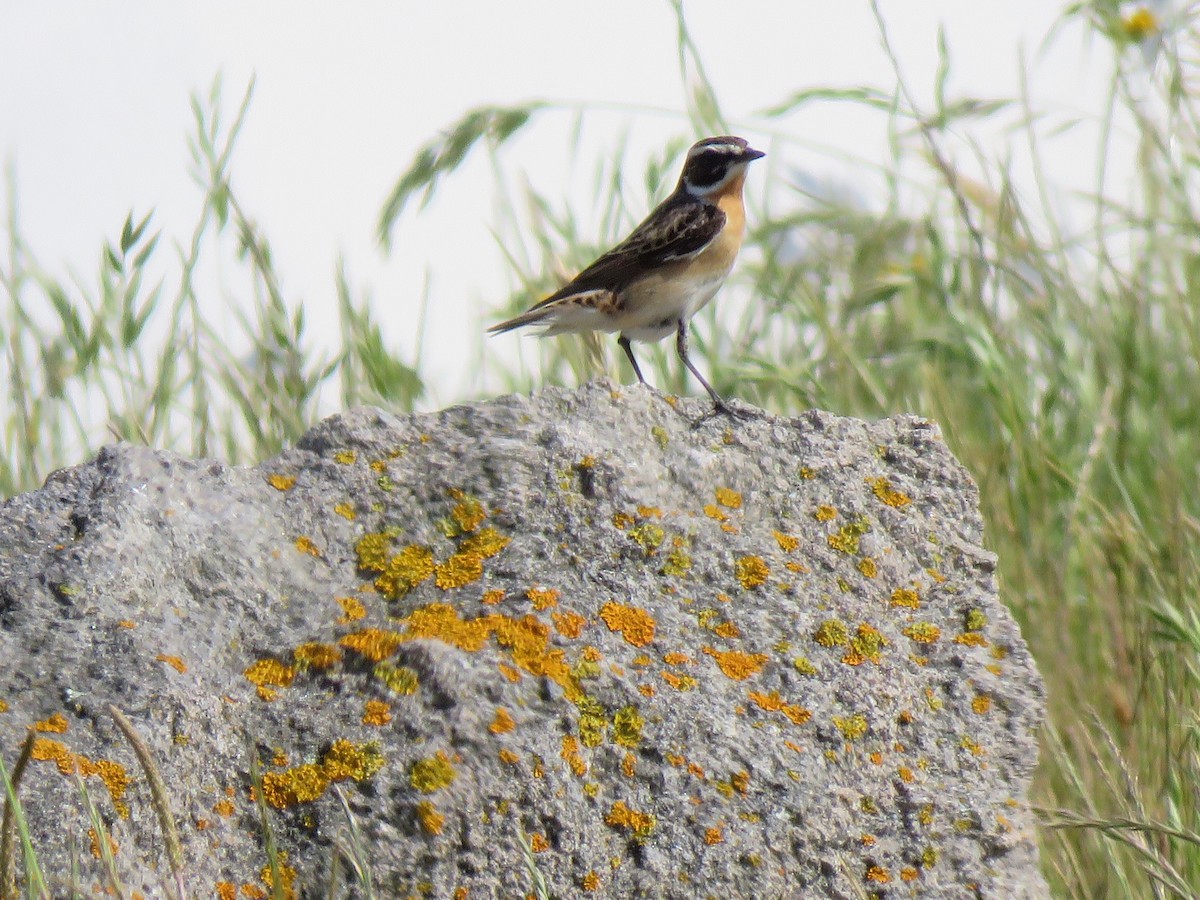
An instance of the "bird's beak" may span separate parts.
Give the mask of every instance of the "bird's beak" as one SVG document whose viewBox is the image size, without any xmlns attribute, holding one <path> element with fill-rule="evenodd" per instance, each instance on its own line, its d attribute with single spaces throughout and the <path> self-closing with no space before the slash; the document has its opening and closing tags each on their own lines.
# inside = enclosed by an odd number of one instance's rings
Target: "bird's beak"
<svg viewBox="0 0 1200 900">
<path fill-rule="evenodd" d="M 744 158 L 747 162 L 759 159 L 766 156 L 765 152 L 747 146 L 743 153 Z"/>
</svg>

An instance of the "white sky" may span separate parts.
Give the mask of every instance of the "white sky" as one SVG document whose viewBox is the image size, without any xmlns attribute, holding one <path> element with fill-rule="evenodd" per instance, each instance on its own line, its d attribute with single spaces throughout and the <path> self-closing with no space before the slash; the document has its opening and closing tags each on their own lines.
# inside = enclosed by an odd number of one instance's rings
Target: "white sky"
<svg viewBox="0 0 1200 900">
<path fill-rule="evenodd" d="M 153 0 L 0 0 L 0 156 L 15 167 L 23 236 L 44 265 L 91 282 L 103 238 L 114 240 L 127 213 L 155 211 L 155 223 L 173 242 L 187 240 L 201 200 L 189 177 L 185 135 L 191 130 L 190 93 L 206 94 L 215 74 L 223 72 L 228 119 L 252 73 L 258 75 L 255 99 L 232 166 L 235 191 L 272 242 L 285 293 L 320 331 L 336 320 L 333 272 L 337 254 L 345 254 L 352 285 L 371 291 L 390 340 L 407 349 L 426 272 L 434 285 L 428 346 L 443 352 L 427 361 L 437 378 L 425 407 L 438 406 L 475 390 L 449 350 L 464 346 L 464 323 L 481 333 L 510 287 L 488 227 L 493 209 L 486 166 L 468 167 L 426 214 L 401 220 L 392 256 L 384 255 L 373 233 L 383 201 L 416 148 L 470 107 L 546 97 L 631 108 L 599 117 L 585 136 L 598 154 L 627 126 L 633 148 L 655 148 L 682 129 L 682 118 L 633 109 L 683 110 L 673 13 L 666 2 L 627 0 L 596 2 L 317 2 L 221 0 L 181 5 Z M 689 23 L 728 118 L 752 141 L 767 141 L 771 129 L 876 160 L 885 157 L 878 120 L 850 115 L 844 106 L 812 106 L 780 123 L 755 115 L 801 88 L 870 84 L 890 90 L 893 80 L 867 0 L 850 2 L 685 0 Z M 1025 49 L 1035 107 L 1069 113 L 1098 109 L 1109 65 L 1102 45 L 1088 47 L 1078 30 L 1064 31 L 1044 57 L 1037 48 L 1063 6 L 1038 0 L 879 0 L 907 76 L 929 109 L 939 22 L 947 29 L 956 93 L 1013 96 L 1018 91 L 1019 48 Z M 573 198 L 592 184 L 592 171 L 568 168 L 562 135 L 570 117 L 561 115 L 534 126 L 507 157 L 549 195 Z M 758 177 L 799 167 L 819 179 L 846 166 L 797 142 L 786 147 Z M 1076 189 L 1091 185 L 1080 147 L 1065 138 L 1048 148 L 1054 176 Z"/>
</svg>

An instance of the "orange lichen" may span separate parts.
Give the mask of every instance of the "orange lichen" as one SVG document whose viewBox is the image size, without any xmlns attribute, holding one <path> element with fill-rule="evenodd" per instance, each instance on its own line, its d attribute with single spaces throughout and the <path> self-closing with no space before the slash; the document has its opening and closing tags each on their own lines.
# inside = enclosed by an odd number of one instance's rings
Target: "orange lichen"
<svg viewBox="0 0 1200 900">
<path fill-rule="evenodd" d="M 345 624 L 365 618 L 367 611 L 363 603 L 355 598 L 346 596 L 336 598 L 337 602 L 343 611 L 343 615 L 338 619 L 339 624 Z"/>
<path fill-rule="evenodd" d="M 530 836 L 530 849 L 535 853 L 540 853 L 548 851 L 551 845 L 544 835 L 540 833 L 535 833 Z"/>
<path fill-rule="evenodd" d="M 723 843 L 725 838 L 721 827 L 711 827 L 705 830 L 704 840 L 707 845 L 715 845 Z"/>
<path fill-rule="evenodd" d="M 342 659 L 342 653 L 333 645 L 317 642 L 309 642 L 297 646 L 293 651 L 293 658 L 297 666 L 302 669 L 309 668 L 320 671 L 330 669 Z"/>
<path fill-rule="evenodd" d="M 226 799 L 217 802 L 212 808 L 213 812 L 222 817 L 226 818 L 233 815 L 236 810 L 234 803 L 230 799 Z"/>
<path fill-rule="evenodd" d="M 434 567 L 436 585 L 443 590 L 449 590 L 465 586 L 479 580 L 483 574 L 483 559 L 479 554 L 460 551 Z"/>
<path fill-rule="evenodd" d="M 732 509 L 739 509 L 742 505 L 742 495 L 737 491 L 724 487 L 719 487 L 715 489 L 715 496 L 718 503 L 722 506 Z"/>
<path fill-rule="evenodd" d="M 562 593 L 556 589 L 547 589 L 531 588 L 526 592 L 526 596 L 530 601 L 535 609 L 542 611 L 549 609 L 556 606 Z"/>
<path fill-rule="evenodd" d="M 31 749 L 31 758 L 40 761 L 53 761 L 61 774 L 71 775 L 77 772 L 82 777 L 98 777 L 105 784 L 116 811 L 121 818 L 129 818 L 129 806 L 122 800 L 131 781 L 124 767 L 117 763 L 107 760 L 93 760 L 81 754 L 74 754 L 61 742 L 47 738 L 36 738 Z"/>
<path fill-rule="evenodd" d="M 611 827 L 630 831 L 638 839 L 644 839 L 650 835 L 656 826 L 656 818 L 652 815 L 640 812 L 627 806 L 623 801 L 616 801 L 605 816 L 604 823 Z"/>
<path fill-rule="evenodd" d="M 741 681 L 759 673 L 769 658 L 766 654 L 752 654 L 740 651 L 718 651 L 710 647 L 704 647 L 703 652 L 715 659 L 719 668 L 730 679 Z"/>
<path fill-rule="evenodd" d="M 260 687 L 289 687 L 295 678 L 296 669 L 272 658 L 263 658 L 254 663 L 244 671 L 244 676 L 252 683 Z"/>
<path fill-rule="evenodd" d="M 735 576 L 744 589 L 751 589 L 766 583 L 770 570 L 766 562 L 759 556 L 745 556 L 738 558 L 735 562 Z"/>
<path fill-rule="evenodd" d="M 797 549 L 800 543 L 798 538 L 776 530 L 772 532 L 781 550 L 789 553 Z"/>
<path fill-rule="evenodd" d="M 35 722 L 32 728 L 38 732 L 63 734 L 69 729 L 68 721 L 61 712 L 55 712 L 49 716 L 46 720 Z"/>
<path fill-rule="evenodd" d="M 498 753 L 498 759 L 508 765 L 516 765 L 519 761 L 519 756 L 514 752 L 506 748 L 502 748 Z"/>
<path fill-rule="evenodd" d="M 319 558 L 322 554 L 320 550 L 310 538 L 306 536 L 300 536 L 295 541 L 296 548 L 301 552 Z"/>
<path fill-rule="evenodd" d="M 989 713 L 992 707 L 992 698 L 986 694 L 978 694 L 973 699 L 971 705 L 972 709 L 976 714 L 983 715 Z"/>
<path fill-rule="evenodd" d="M 705 515 L 719 522 L 724 522 L 727 518 L 726 514 L 715 504 L 708 504 L 703 507 Z"/>
<path fill-rule="evenodd" d="M 566 612 L 562 613 L 552 613 L 551 617 L 556 629 L 562 636 L 572 639 L 580 638 L 583 628 L 587 623 L 587 619 L 583 616 L 573 612 Z"/>
<path fill-rule="evenodd" d="M 398 599 L 433 575 L 436 569 L 432 552 L 428 547 L 421 545 L 408 545 L 389 559 L 374 583 L 377 590 L 389 599 Z"/>
<path fill-rule="evenodd" d="M 891 600 L 891 605 L 897 607 L 916 609 L 920 607 L 920 599 L 917 590 L 902 588 L 898 588 L 892 593 Z"/>
<path fill-rule="evenodd" d="M 498 706 L 493 720 L 489 727 L 489 731 L 495 734 L 502 734 L 510 732 L 515 728 L 515 722 L 507 709 Z"/>
<path fill-rule="evenodd" d="M 837 517 L 837 510 L 833 507 L 829 505 L 820 505 L 812 515 L 819 522 L 827 522 Z"/>
<path fill-rule="evenodd" d="M 293 475 L 276 474 L 268 475 L 266 479 L 269 485 L 281 492 L 290 490 L 295 485 L 297 478 Z"/>
<path fill-rule="evenodd" d="M 664 655 L 663 660 L 667 664 L 673 666 L 677 666 L 694 663 L 694 660 L 686 654 L 681 652 L 670 652 Z"/>
<path fill-rule="evenodd" d="M 318 799 L 327 790 L 330 783 L 351 779 L 358 781 L 369 779 L 382 767 L 384 760 L 376 744 L 357 745 L 345 739 L 338 739 L 323 755 L 320 762 L 303 764 L 283 771 L 264 773 L 262 781 L 263 798 L 275 808 L 282 809 Z"/>
<path fill-rule="evenodd" d="M 394 654 L 402 641 L 401 635 L 395 632 L 373 628 L 367 628 L 344 636 L 340 639 L 339 644 L 360 654 L 373 662 L 379 662 Z"/>
<path fill-rule="evenodd" d="M 500 589 L 491 589 L 484 592 L 480 602 L 485 605 L 498 605 L 504 601 L 506 594 L 504 590 Z"/>
<path fill-rule="evenodd" d="M 439 835 L 443 829 L 445 821 L 445 816 L 439 813 L 433 803 L 429 801 L 420 801 L 417 806 L 417 816 L 423 830 L 431 836 Z"/>
<path fill-rule="evenodd" d="M 470 555 L 476 555 L 482 559 L 492 558 L 501 552 L 511 542 L 510 538 L 502 534 L 493 527 L 488 527 L 465 539 L 459 547 L 459 552 Z"/>
<path fill-rule="evenodd" d="M 900 873 L 900 877 L 902 881 L 909 882 L 915 881 L 919 876 L 919 872 L 917 868 L 910 866 L 903 868 Z"/>
<path fill-rule="evenodd" d="M 626 606 L 610 601 L 600 610 L 600 616 L 611 631 L 621 633 L 626 642 L 636 647 L 645 647 L 653 641 L 656 623 L 652 616 L 646 610 L 635 607 Z"/>
<path fill-rule="evenodd" d="M 236 900 L 237 892 L 237 887 L 234 883 L 221 881 L 215 884 L 217 900 Z"/>
<path fill-rule="evenodd" d="M 391 705 L 385 701 L 375 700 L 367 700 L 362 720 L 362 724 L 380 727 L 389 724 L 392 720 Z"/>
<path fill-rule="evenodd" d="M 132 620 L 125 619 L 117 621 L 117 624 L 119 627 L 127 629 L 134 629 L 138 627 L 137 623 Z"/>
<path fill-rule="evenodd" d="M 869 868 L 865 876 L 866 880 L 881 884 L 885 884 L 891 882 L 891 877 L 886 869 L 875 864 Z"/>
<path fill-rule="evenodd" d="M 769 694 L 751 691 L 749 696 L 758 706 L 767 711 L 783 713 L 790 721 L 797 725 L 801 725 L 810 720 L 812 715 L 811 711 L 798 705 L 791 705 L 784 702 L 778 691 L 773 691 Z"/>
<path fill-rule="evenodd" d="M 955 637 L 955 642 L 963 645 L 981 647 L 989 647 L 989 642 L 980 632 L 965 632 Z"/>
<path fill-rule="evenodd" d="M 670 672 L 661 673 L 663 679 L 674 689 L 682 692 L 694 689 L 698 684 L 697 680 L 692 676 L 684 675 L 680 676 Z"/>
<path fill-rule="evenodd" d="M 163 662 L 182 674 L 187 672 L 187 665 L 180 657 L 166 654 L 156 654 L 155 661 Z"/>
<path fill-rule="evenodd" d="M 579 778 L 587 773 L 587 765 L 580 752 L 580 743 L 574 735 L 563 735 L 561 757 L 570 767 L 573 773 Z"/>
<path fill-rule="evenodd" d="M 104 856 L 101 845 L 99 835 L 94 827 L 90 827 L 87 832 L 90 842 L 90 849 L 94 858 L 100 859 Z M 106 834 L 109 854 L 114 857 L 118 852 L 119 846 L 109 833 L 107 836 Z"/>
<path fill-rule="evenodd" d="M 580 885 L 582 889 L 588 892 L 595 892 L 600 888 L 601 884 L 600 876 L 593 870 L 587 873 L 580 881 Z"/>
</svg>

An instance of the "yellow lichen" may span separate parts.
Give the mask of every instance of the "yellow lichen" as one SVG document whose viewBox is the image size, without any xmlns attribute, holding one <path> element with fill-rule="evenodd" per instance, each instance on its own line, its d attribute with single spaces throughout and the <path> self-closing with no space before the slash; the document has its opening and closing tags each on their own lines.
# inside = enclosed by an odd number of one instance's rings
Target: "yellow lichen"
<svg viewBox="0 0 1200 900">
<path fill-rule="evenodd" d="M 281 492 L 290 490 L 295 485 L 297 478 L 293 475 L 276 474 L 268 475 L 266 479 L 269 485 Z"/>
<path fill-rule="evenodd" d="M 984 629 L 988 623 L 987 615 L 979 608 L 971 608 L 966 615 L 965 630 L 969 632 L 980 631 Z"/>
<path fill-rule="evenodd" d="M 877 565 L 874 559 L 870 557 L 864 557 L 859 561 L 857 566 L 860 572 L 867 578 L 875 578 L 877 574 Z"/>
<path fill-rule="evenodd" d="M 665 539 L 665 533 L 662 527 L 652 522 L 645 522 L 629 530 L 629 536 L 649 555 L 653 554 L 662 544 Z"/>
<path fill-rule="evenodd" d="M 849 632 L 847 626 L 838 619 L 828 619 L 821 623 L 812 638 L 823 647 L 831 648 L 835 646 L 845 646 L 849 641 Z"/>
<path fill-rule="evenodd" d="M 837 510 L 833 507 L 829 505 L 820 505 L 812 515 L 819 522 L 825 522 L 830 521 L 837 517 Z"/>
<path fill-rule="evenodd" d="M 724 522 L 727 518 L 726 514 L 715 504 L 708 504 L 703 507 L 705 515 L 719 522 Z"/>
<path fill-rule="evenodd" d="M 901 508 L 908 505 L 912 502 L 910 497 L 894 488 L 886 477 L 881 476 L 873 479 L 867 479 L 867 483 L 871 486 L 873 492 L 879 500 L 890 507 Z"/>
<path fill-rule="evenodd" d="M 916 609 L 920 607 L 920 600 L 918 592 L 915 590 L 903 588 L 898 588 L 892 593 L 891 600 L 891 605 L 897 607 Z"/>
<path fill-rule="evenodd" d="M 434 836 L 438 835 L 442 832 L 445 821 L 445 816 L 439 813 L 433 803 L 429 801 L 420 801 L 417 806 L 417 816 L 423 830 L 428 834 Z"/>
<path fill-rule="evenodd" d="M 853 522 L 847 524 L 833 534 L 827 537 L 828 545 L 835 550 L 850 555 L 859 553 L 860 537 L 870 531 L 869 521 L 864 517 L 860 517 Z"/>
<path fill-rule="evenodd" d="M 343 611 L 343 615 L 338 620 L 340 624 L 346 624 L 366 617 L 367 611 L 363 603 L 357 599 L 352 597 L 339 597 L 335 599 Z"/>
<path fill-rule="evenodd" d="M 342 656 L 341 652 L 333 645 L 317 642 L 309 642 L 297 646 L 293 651 L 293 658 L 297 666 L 301 669 L 309 668 L 321 671 L 329 669 L 341 660 Z"/>
<path fill-rule="evenodd" d="M 386 662 L 380 662 L 374 667 L 373 675 L 385 685 L 389 690 L 398 695 L 410 695 L 416 692 L 419 686 L 418 672 L 406 666 L 394 666 Z"/>
<path fill-rule="evenodd" d="M 613 740 L 618 744 L 632 748 L 636 747 L 641 739 L 642 728 L 646 722 L 633 705 L 629 705 L 622 708 L 615 713 L 613 719 Z"/>
<path fill-rule="evenodd" d="M 759 556 L 745 556 L 738 558 L 735 562 L 735 576 L 744 589 L 748 590 L 765 584 L 770 573 L 769 565 Z"/>
<path fill-rule="evenodd" d="M 781 550 L 789 553 L 797 549 L 799 545 L 799 539 L 795 537 L 776 530 L 772 532 Z"/>
<path fill-rule="evenodd" d="M 955 642 L 967 646 L 986 647 L 990 646 L 988 641 L 980 632 L 965 632 L 955 637 Z"/>
<path fill-rule="evenodd" d="M 833 723 L 848 741 L 855 741 L 865 736 L 869 728 L 868 720 L 861 714 L 855 714 L 848 717 L 833 717 Z"/>
<path fill-rule="evenodd" d="M 467 533 L 474 532 L 483 522 L 487 516 L 482 504 L 479 500 L 468 495 L 461 495 L 461 499 L 451 511 L 451 516 L 461 533 Z"/>
<path fill-rule="evenodd" d="M 334 512 L 338 515 L 350 521 L 356 520 L 357 514 L 353 504 L 346 502 L 334 505 Z"/>
<path fill-rule="evenodd" d="M 734 490 L 724 487 L 719 487 L 715 489 L 715 496 L 718 503 L 722 506 L 732 509 L 737 509 L 741 508 L 743 499 L 741 494 Z"/>
<path fill-rule="evenodd" d="M 881 651 L 889 643 L 878 630 L 864 622 L 858 626 L 854 636 L 851 640 L 849 649 L 841 661 L 850 665 L 859 665 L 866 660 L 877 664 L 881 663 Z"/>
<path fill-rule="evenodd" d="M 752 654 L 740 651 L 717 651 L 710 647 L 704 647 L 703 652 L 714 658 L 723 674 L 734 680 L 744 680 L 759 673 L 769 658 L 766 654 Z"/>
<path fill-rule="evenodd" d="M 357 459 L 357 451 L 353 450 L 341 450 L 334 454 L 334 460 L 340 464 L 347 465 L 353 464 Z"/>
<path fill-rule="evenodd" d="M 814 664 L 806 657 L 798 657 L 793 660 L 793 666 L 799 674 L 810 677 L 818 674 L 818 670 Z"/>
<path fill-rule="evenodd" d="M 600 616 L 610 630 L 621 634 L 626 642 L 636 647 L 644 647 L 653 642 L 656 624 L 653 617 L 646 610 L 609 601 L 600 611 Z"/>
<path fill-rule="evenodd" d="M 666 562 L 661 570 L 663 575 L 678 577 L 685 576 L 690 570 L 692 566 L 692 559 L 684 547 L 677 538 L 677 544 L 668 555 Z"/>
<path fill-rule="evenodd" d="M 410 766 L 409 781 L 414 789 L 424 793 L 432 793 L 447 787 L 455 781 L 457 774 L 447 754 L 443 751 L 439 751 L 436 755 L 417 760 Z"/>
<path fill-rule="evenodd" d="M 917 643 L 924 644 L 929 644 L 934 643 L 940 639 L 941 635 L 940 628 L 932 623 L 924 622 L 918 622 L 903 629 L 901 633 Z"/>
<path fill-rule="evenodd" d="M 355 545 L 355 550 L 359 569 L 374 572 L 383 572 L 388 566 L 388 552 L 393 538 L 389 533 L 379 532 L 365 534 Z"/>
<path fill-rule="evenodd" d="M 976 714 L 983 715 L 990 712 L 992 705 L 992 699 L 989 695 L 983 694 L 978 694 L 973 699 L 971 705 L 972 709 Z"/>
</svg>

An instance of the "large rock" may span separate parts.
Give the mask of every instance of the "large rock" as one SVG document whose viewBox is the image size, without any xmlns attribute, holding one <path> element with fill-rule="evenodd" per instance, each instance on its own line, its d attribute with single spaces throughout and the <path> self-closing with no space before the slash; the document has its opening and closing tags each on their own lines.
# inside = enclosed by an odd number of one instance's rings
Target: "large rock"
<svg viewBox="0 0 1200 900">
<path fill-rule="evenodd" d="M 106 707 L 122 707 L 150 747 L 181 830 L 184 880 L 193 896 L 251 896 L 265 888 L 265 832 L 252 796 L 251 749 L 260 759 L 270 834 L 286 858 L 284 876 L 301 896 L 326 896 L 336 842 L 361 848 L 378 896 L 513 897 L 530 891 L 521 831 L 553 897 L 1045 897 L 1027 798 L 1044 690 L 1021 636 L 996 594 L 995 557 L 982 548 L 976 489 L 929 421 L 904 416 L 872 424 L 815 412 L 790 420 L 747 409 L 743 419 L 701 418 L 708 404 L 602 382 L 401 418 L 367 408 L 326 419 L 293 449 L 252 469 L 127 446 L 111 448 L 0 509 L 0 748 L 10 768 L 31 724 L 43 730 L 19 789 L 40 862 L 63 891 L 74 837 L 85 886 L 108 884 L 89 844 L 74 768 L 111 830 L 124 887 L 166 897 L 171 876 L 146 777 Z M 341 792 L 362 835 L 350 841 Z"/>
</svg>

